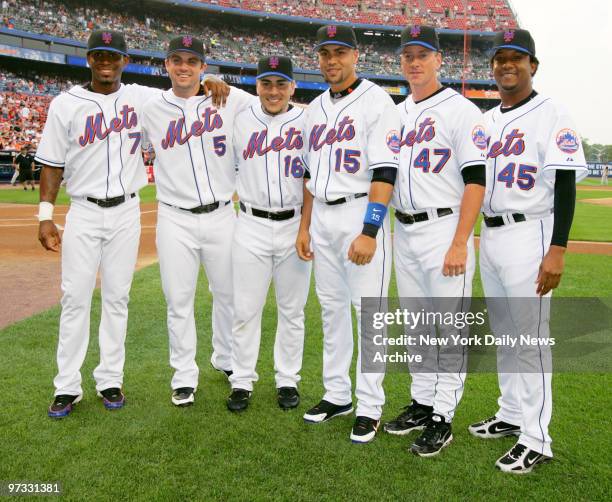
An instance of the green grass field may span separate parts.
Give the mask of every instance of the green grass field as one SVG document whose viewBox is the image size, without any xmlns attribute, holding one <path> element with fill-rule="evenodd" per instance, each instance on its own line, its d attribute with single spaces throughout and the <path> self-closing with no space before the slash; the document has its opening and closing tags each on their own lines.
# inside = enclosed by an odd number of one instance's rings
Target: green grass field
<svg viewBox="0 0 612 502">
<path fill-rule="evenodd" d="M 126 408 L 116 412 L 107 412 L 95 394 L 91 373 L 98 359 L 96 335 L 100 312 L 99 293 L 95 294 L 92 317 L 92 343 L 83 369 L 85 397 L 69 418 L 57 422 L 46 418 L 46 408 L 52 396 L 59 306 L 0 331 L 0 360 L 4 392 L 0 418 L 4 449 L 0 470 L 0 480 L 60 481 L 67 500 L 397 500 L 401 499 L 452 500 L 608 500 L 610 489 L 610 421 L 612 375 L 608 374 L 557 374 L 553 380 L 555 399 L 551 432 L 556 460 L 523 477 L 502 474 L 493 467 L 494 461 L 512 445 L 512 439 L 489 441 L 473 439 L 465 429 L 470 422 L 491 415 L 496 409 L 497 387 L 494 374 L 476 374 L 468 376 L 464 398 L 454 419 L 454 443 L 434 459 L 420 459 L 407 451 L 410 440 L 381 434 L 369 445 L 352 445 L 348 438 L 353 419 L 347 416 L 319 426 L 304 425 L 301 414 L 322 396 L 320 311 L 313 289 L 306 310 L 307 328 L 299 410 L 283 412 L 276 407 L 272 365 L 272 352 L 276 313 L 272 293 L 265 308 L 259 374 L 249 411 L 236 417 L 224 408 L 229 388 L 224 376 L 212 370 L 208 362 L 210 355 L 210 297 L 204 276 L 200 278 L 196 304 L 199 345 L 200 385 L 193 408 L 178 409 L 171 405 L 165 308 L 157 265 L 138 271 L 132 287 L 125 373 Z M 560 296 L 612 296 L 612 256 L 569 255 Z M 385 380 L 387 399 L 383 419 L 391 419 L 408 400 L 408 376 L 390 373 Z M 480 281 L 475 281 L 475 296 L 481 293 Z"/>
<path fill-rule="evenodd" d="M 594 191 L 577 191 L 577 204 L 575 216 L 570 235 L 571 240 L 585 240 L 607 242 L 612 242 L 612 207 L 598 206 L 586 203 L 581 203 L 580 200 L 588 198 L 612 198 L 612 192 Z M 26 191 L 19 189 L 0 190 L 0 202 L 4 202 L 34 204 L 38 204 L 38 192 Z M 155 202 L 155 185 L 149 185 L 140 191 L 141 202 Z M 68 204 L 69 199 L 62 188 L 58 196 L 57 205 Z M 481 218 L 479 218 L 475 230 L 477 236 L 480 232 Z"/>
</svg>

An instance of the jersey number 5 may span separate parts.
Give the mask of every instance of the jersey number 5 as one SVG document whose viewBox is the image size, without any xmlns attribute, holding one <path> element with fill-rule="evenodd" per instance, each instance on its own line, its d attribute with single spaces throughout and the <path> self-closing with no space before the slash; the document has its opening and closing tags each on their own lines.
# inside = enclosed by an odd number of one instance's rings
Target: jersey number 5
<svg viewBox="0 0 612 502">
<path fill-rule="evenodd" d="M 424 173 L 428 173 L 431 165 L 430 160 L 430 152 L 429 148 L 424 148 L 417 157 L 414 162 L 414 168 L 422 168 Z M 441 157 L 436 165 L 431 172 L 434 173 L 439 173 L 444 167 L 450 158 L 451 154 L 451 149 L 434 149 L 433 154 Z"/>
<path fill-rule="evenodd" d="M 512 188 L 513 183 L 516 181 L 517 186 L 522 190 L 529 190 L 533 188 L 535 184 L 535 178 L 531 175 L 537 172 L 537 167 L 528 165 L 520 164 L 518 170 L 518 174 L 515 181 L 515 177 L 516 163 L 510 163 L 498 173 L 497 180 L 499 182 L 505 183 L 506 188 Z"/>
</svg>

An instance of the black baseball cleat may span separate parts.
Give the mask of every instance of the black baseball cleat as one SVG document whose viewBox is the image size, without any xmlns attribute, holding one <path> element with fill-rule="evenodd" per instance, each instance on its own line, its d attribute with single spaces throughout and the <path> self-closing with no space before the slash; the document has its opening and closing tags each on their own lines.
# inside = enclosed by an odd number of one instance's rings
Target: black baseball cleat
<svg viewBox="0 0 612 502">
<path fill-rule="evenodd" d="M 122 408 L 125 404 L 125 397 L 120 388 L 109 388 L 104 390 L 97 393 L 98 396 L 103 398 L 103 404 L 107 410 L 114 410 Z"/>
<path fill-rule="evenodd" d="M 277 389 L 277 399 L 279 407 L 284 410 L 287 410 L 295 408 L 299 405 L 300 401 L 300 397 L 298 392 L 295 387 L 282 387 Z"/>
<path fill-rule="evenodd" d="M 503 421 L 494 416 L 491 417 L 478 423 L 471 424 L 468 429 L 471 434 L 476 437 L 486 439 L 500 438 L 511 435 L 520 436 L 520 426 L 514 425 Z"/>
<path fill-rule="evenodd" d="M 422 457 L 430 457 L 435 456 L 453 440 L 451 424 L 446 422 L 440 415 L 432 414 L 431 418 L 421 435 L 415 440 L 411 447 L 411 451 L 415 454 Z"/>
<path fill-rule="evenodd" d="M 539 463 L 544 463 L 550 461 L 551 457 L 546 456 L 534 450 L 530 449 L 526 446 L 517 442 L 514 447 L 496 461 L 495 466 L 502 471 L 505 472 L 517 474 L 525 474 L 531 472 L 535 465 Z"/>
<path fill-rule="evenodd" d="M 335 417 L 351 414 L 353 410 L 352 403 L 348 403 L 344 405 L 337 405 L 322 399 L 318 404 L 313 407 L 306 412 L 303 417 L 305 422 L 310 423 L 323 423 Z"/>
<path fill-rule="evenodd" d="M 414 400 L 412 400 L 410 405 L 404 407 L 402 412 L 393 420 L 384 424 L 383 429 L 387 433 L 395 435 L 405 435 L 414 430 L 421 430 L 425 428 L 431 417 L 434 407 L 422 405 Z"/>
<path fill-rule="evenodd" d="M 211 361 L 211 367 L 212 365 L 213 369 L 221 373 L 225 374 L 225 375 L 229 380 L 229 378 L 233 373 L 233 371 L 231 370 L 227 370 L 218 368 L 213 365 Z"/>
<path fill-rule="evenodd" d="M 188 387 L 181 387 L 173 390 L 172 397 L 172 403 L 176 406 L 180 407 L 184 407 L 191 406 L 194 402 L 194 388 Z"/>
<path fill-rule="evenodd" d="M 54 400 L 48 409 L 48 416 L 52 418 L 63 418 L 69 415 L 73 409 L 73 405 L 81 401 L 83 395 L 67 395 L 58 395 L 54 397 Z"/>
<path fill-rule="evenodd" d="M 235 412 L 240 412 L 245 410 L 248 408 L 249 402 L 252 392 L 247 390 L 237 388 L 233 389 L 231 393 L 227 400 L 227 407 L 230 411 Z"/>
<path fill-rule="evenodd" d="M 359 443 L 361 444 L 368 443 L 374 440 L 375 436 L 380 424 L 380 421 L 364 416 L 357 416 L 351 432 L 350 438 L 353 443 Z"/>
</svg>

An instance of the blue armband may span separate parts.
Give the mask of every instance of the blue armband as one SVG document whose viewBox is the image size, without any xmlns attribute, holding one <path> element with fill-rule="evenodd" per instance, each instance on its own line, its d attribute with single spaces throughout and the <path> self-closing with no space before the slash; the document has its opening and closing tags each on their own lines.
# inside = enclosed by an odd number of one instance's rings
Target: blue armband
<svg viewBox="0 0 612 502">
<path fill-rule="evenodd" d="M 372 202 L 369 202 L 366 211 L 364 219 L 364 224 L 370 224 L 380 228 L 382 225 L 387 212 L 387 208 L 384 204 Z"/>
</svg>

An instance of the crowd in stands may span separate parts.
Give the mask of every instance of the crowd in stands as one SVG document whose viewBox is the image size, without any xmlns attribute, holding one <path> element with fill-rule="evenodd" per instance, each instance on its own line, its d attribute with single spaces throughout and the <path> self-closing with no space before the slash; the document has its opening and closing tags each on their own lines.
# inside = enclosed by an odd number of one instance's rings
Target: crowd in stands
<svg viewBox="0 0 612 502">
<path fill-rule="evenodd" d="M 418 23 L 427 24 L 440 28 L 494 31 L 516 27 L 515 18 L 506 0 L 195 0 L 202 3 L 249 10 L 350 22 L 355 23 L 400 26 Z"/>
<path fill-rule="evenodd" d="M 317 63 L 314 52 L 310 49 L 313 45 L 313 40 L 302 36 L 263 32 L 257 33 L 251 29 L 233 26 L 202 26 L 198 23 L 188 24 L 175 20 L 144 17 L 140 18 L 103 9 L 70 6 L 69 10 L 66 5 L 56 0 L 3 0 L 7 7 L 4 11 L 4 25 L 27 31 L 85 41 L 93 28 L 109 27 L 126 33 L 130 47 L 163 52 L 167 46 L 167 41 L 178 33 L 190 33 L 200 37 L 208 44 L 210 60 L 230 61 L 238 63 L 255 64 L 259 58 L 273 53 L 291 55 L 296 66 L 303 69 L 317 70 Z M 360 46 L 360 61 L 359 68 L 361 72 L 379 75 L 400 75 L 399 62 L 394 46 L 364 42 Z M 440 75 L 444 78 L 460 79 L 463 75 L 463 52 L 459 48 L 447 47 L 445 51 L 445 62 Z M 472 48 L 465 78 L 490 79 L 487 58 L 482 50 Z M 383 0 L 383 4 L 388 3 L 393 4 L 397 0 Z M 313 3 L 304 2 L 305 8 Z M 156 64 L 146 60 L 145 64 Z"/>
</svg>

